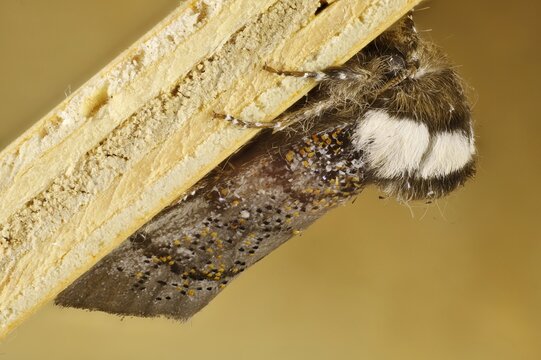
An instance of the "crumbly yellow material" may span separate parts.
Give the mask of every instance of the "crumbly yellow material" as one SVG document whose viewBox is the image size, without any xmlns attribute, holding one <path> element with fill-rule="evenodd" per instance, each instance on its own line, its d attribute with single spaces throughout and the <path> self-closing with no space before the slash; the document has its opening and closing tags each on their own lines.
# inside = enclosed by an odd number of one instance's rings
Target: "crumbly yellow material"
<svg viewBox="0 0 541 360">
<path fill-rule="evenodd" d="M 265 64 L 280 68 L 313 70 L 344 62 L 416 4 L 417 0 L 361 0 L 333 1 L 324 11 L 315 13 L 321 3 L 316 0 L 195 0 L 183 2 L 178 9 L 4 150 L 0 156 L 0 335 L 5 334 L 42 303 L 50 299 L 164 207 L 176 199 L 213 167 L 255 135 L 256 131 L 239 129 L 212 118 L 213 111 L 235 114 L 244 119 L 269 121 L 306 93 L 315 84 L 301 79 L 278 79 L 263 70 Z"/>
</svg>

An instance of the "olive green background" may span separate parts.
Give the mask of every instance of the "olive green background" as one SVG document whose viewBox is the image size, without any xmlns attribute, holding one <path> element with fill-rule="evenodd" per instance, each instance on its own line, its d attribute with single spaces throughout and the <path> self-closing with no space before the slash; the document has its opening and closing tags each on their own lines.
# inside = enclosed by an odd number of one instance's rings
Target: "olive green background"
<svg viewBox="0 0 541 360">
<path fill-rule="evenodd" d="M 479 154 L 478 177 L 457 193 L 431 206 L 398 204 L 393 200 L 379 200 L 376 189 L 367 190 L 354 204 L 333 211 L 307 231 L 246 272 L 195 318 L 184 324 L 161 319 L 118 318 L 110 315 L 45 306 L 0 344 L 0 359 L 376 359 L 541 359 L 541 243 L 540 216 L 541 152 L 540 91 L 539 2 L 523 0 L 514 2 L 498 1 L 439 0 L 424 3 L 431 8 L 417 13 L 418 28 L 444 47 L 472 88 Z M 7 144 L 167 14 L 177 4 L 177 0 L 116 0 L 112 1 L 36 0 L 0 0 L 0 148 Z"/>
</svg>

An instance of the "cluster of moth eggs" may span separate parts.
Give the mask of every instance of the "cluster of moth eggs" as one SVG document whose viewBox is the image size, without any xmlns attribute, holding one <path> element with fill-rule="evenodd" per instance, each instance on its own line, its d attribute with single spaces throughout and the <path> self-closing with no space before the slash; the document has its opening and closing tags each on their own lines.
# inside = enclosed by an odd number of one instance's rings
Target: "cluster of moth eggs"
<svg viewBox="0 0 541 360">
<path fill-rule="evenodd" d="M 364 164 L 361 160 L 361 155 L 355 151 L 351 151 L 350 142 L 350 129 L 346 127 L 338 127 L 332 131 L 319 134 L 315 133 L 310 137 L 305 137 L 303 146 L 295 146 L 285 154 L 285 158 L 292 171 L 303 171 L 310 178 L 319 178 L 313 188 L 308 187 L 302 191 L 314 195 L 314 201 L 319 201 L 314 206 L 324 205 L 328 207 L 336 205 L 339 201 L 362 189 L 362 179 L 360 172 Z"/>
</svg>

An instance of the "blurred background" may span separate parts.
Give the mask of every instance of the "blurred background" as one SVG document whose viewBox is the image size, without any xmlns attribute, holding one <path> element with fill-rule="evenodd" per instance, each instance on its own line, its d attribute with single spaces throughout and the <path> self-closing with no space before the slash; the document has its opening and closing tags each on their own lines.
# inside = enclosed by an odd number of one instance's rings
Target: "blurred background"
<svg viewBox="0 0 541 360">
<path fill-rule="evenodd" d="M 223 359 L 508 359 L 541 359 L 541 198 L 538 187 L 541 183 L 541 124 L 538 107 L 540 98 L 539 2 L 520 0 L 514 1 L 425 1 L 415 18 L 422 33 L 444 47 L 474 91 L 473 99 L 480 158 L 477 178 L 452 196 L 433 205 L 404 206 L 392 200 L 379 200 L 376 189 L 366 190 L 355 203 L 336 210 L 239 277 L 203 311 L 185 324 L 159 319 L 120 318 L 110 315 L 45 306 L 0 344 L 0 359 L 142 359 L 146 358 Z M 46 0 L 0 0 L 0 149 L 10 142 L 172 10 L 179 0 Z"/>
</svg>

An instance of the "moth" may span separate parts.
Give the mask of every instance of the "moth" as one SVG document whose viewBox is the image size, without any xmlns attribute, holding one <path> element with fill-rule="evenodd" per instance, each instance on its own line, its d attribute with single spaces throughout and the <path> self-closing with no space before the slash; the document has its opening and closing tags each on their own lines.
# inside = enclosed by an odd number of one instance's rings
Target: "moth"
<svg viewBox="0 0 541 360">
<path fill-rule="evenodd" d="M 475 171 L 475 149 L 470 107 L 461 80 L 444 55 L 436 46 L 419 38 L 410 12 L 344 65 L 315 72 L 269 70 L 276 76 L 294 76 L 318 80 L 319 85 L 272 124 L 255 123 L 229 115 L 217 115 L 217 121 L 230 121 L 233 126 L 265 128 L 258 138 L 198 182 L 189 194 L 170 205 L 146 224 L 55 298 L 57 305 L 145 317 L 161 316 L 185 320 L 197 313 L 237 276 L 333 208 L 350 200 L 371 184 L 379 186 L 383 192 L 402 201 L 435 199 L 447 194 L 463 184 Z"/>
</svg>

